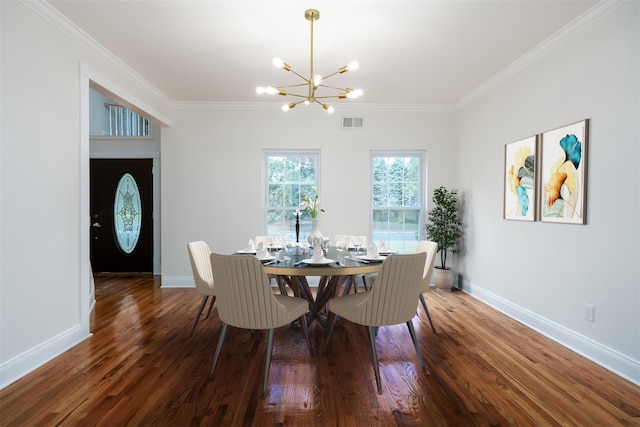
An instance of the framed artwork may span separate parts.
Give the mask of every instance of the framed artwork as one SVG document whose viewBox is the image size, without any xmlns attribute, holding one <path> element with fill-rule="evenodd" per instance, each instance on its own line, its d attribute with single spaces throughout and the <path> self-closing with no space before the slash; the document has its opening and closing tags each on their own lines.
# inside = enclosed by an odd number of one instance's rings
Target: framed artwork
<svg viewBox="0 0 640 427">
<path fill-rule="evenodd" d="M 514 142 L 505 145 L 504 184 L 504 192 L 503 215 L 504 219 L 510 220 L 535 221 L 536 217 L 536 168 L 537 136 L 533 136 Z"/>
<path fill-rule="evenodd" d="M 540 167 L 541 184 L 540 201 L 540 220 L 544 222 L 579 224 L 586 224 L 587 164 L 588 118 L 579 122 L 543 133 L 541 138 Z"/>
</svg>

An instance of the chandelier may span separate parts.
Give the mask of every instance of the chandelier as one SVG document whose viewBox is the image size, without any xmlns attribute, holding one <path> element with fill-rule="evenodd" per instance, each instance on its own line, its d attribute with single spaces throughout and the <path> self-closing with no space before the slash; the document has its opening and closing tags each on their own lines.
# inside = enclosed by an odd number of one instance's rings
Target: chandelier
<svg viewBox="0 0 640 427">
<path fill-rule="evenodd" d="M 287 111 L 295 107 L 301 103 L 308 105 L 311 103 L 317 103 L 330 113 L 334 112 L 333 107 L 322 101 L 331 98 L 342 99 L 346 98 L 353 99 L 360 97 L 363 93 L 362 89 L 341 88 L 325 85 L 324 81 L 337 74 L 343 74 L 347 72 L 356 70 L 359 66 L 358 62 L 354 61 L 332 73 L 326 76 L 314 75 L 313 38 L 313 29 L 314 21 L 318 20 L 320 16 L 319 11 L 315 9 L 309 9 L 305 11 L 305 18 L 311 23 L 310 50 L 310 64 L 309 79 L 292 69 L 291 66 L 278 57 L 273 59 L 273 65 L 286 71 L 291 72 L 302 79 L 305 82 L 286 86 L 269 86 L 256 88 L 256 93 L 261 94 L 288 96 L 299 98 L 299 100 L 291 102 L 282 106 L 282 111 Z M 329 89 L 339 92 L 337 94 L 329 95 L 320 95 L 315 92 L 320 88 Z M 306 94 L 293 93 L 286 90 L 290 88 L 307 88 Z"/>
</svg>

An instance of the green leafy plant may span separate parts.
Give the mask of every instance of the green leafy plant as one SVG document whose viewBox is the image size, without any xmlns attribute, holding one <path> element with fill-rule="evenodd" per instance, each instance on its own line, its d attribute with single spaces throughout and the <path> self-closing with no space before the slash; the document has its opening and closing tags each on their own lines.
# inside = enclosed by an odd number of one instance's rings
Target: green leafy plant
<svg viewBox="0 0 640 427">
<path fill-rule="evenodd" d="M 316 187 L 312 187 L 311 194 L 309 194 L 302 200 L 301 205 L 305 211 L 309 212 L 311 218 L 316 218 L 320 212 L 325 212 L 325 210 L 319 208 L 319 198 Z"/>
<path fill-rule="evenodd" d="M 458 207 L 457 190 L 449 190 L 443 186 L 435 189 L 433 198 L 434 206 L 428 213 L 428 220 L 425 227 L 428 239 L 438 244 L 438 251 L 440 251 L 440 268 L 445 269 L 447 256 L 449 250 L 453 253 L 457 252 L 457 245 L 463 234 L 463 225 L 459 217 Z"/>
</svg>

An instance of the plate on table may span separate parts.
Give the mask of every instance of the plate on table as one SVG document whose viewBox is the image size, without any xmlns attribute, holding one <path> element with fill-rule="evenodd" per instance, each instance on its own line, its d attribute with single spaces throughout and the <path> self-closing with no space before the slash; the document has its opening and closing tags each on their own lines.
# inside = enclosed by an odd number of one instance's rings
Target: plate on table
<svg viewBox="0 0 640 427">
<path fill-rule="evenodd" d="M 322 260 L 318 261 L 314 261 L 310 258 L 308 259 L 303 259 L 302 262 L 308 264 L 308 265 L 317 266 L 328 265 L 335 262 L 335 260 L 325 258 Z"/>
<path fill-rule="evenodd" d="M 261 262 L 265 262 L 273 260 L 277 258 L 276 256 L 272 255 L 266 255 L 268 256 L 261 257 L 257 257 Z"/>
<path fill-rule="evenodd" d="M 238 254 L 245 254 L 254 255 L 256 254 L 256 250 L 251 251 L 242 249 L 244 250 L 239 250 L 235 252 Z"/>
<path fill-rule="evenodd" d="M 381 262 L 385 260 L 386 258 L 386 256 L 378 255 L 377 257 L 365 255 L 359 255 L 361 256 L 356 256 L 356 258 L 361 259 L 366 261 L 375 262 Z"/>
<path fill-rule="evenodd" d="M 382 251 L 384 252 L 379 252 L 379 255 L 383 256 L 387 256 L 397 253 L 394 251 Z"/>
</svg>

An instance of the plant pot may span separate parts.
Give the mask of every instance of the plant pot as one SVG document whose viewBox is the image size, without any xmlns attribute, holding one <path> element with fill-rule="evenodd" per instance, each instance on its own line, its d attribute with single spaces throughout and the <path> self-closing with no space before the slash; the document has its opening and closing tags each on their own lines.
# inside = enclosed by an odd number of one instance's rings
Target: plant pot
<svg viewBox="0 0 640 427">
<path fill-rule="evenodd" d="M 435 267 L 433 271 L 434 280 L 435 282 L 436 290 L 446 292 L 451 292 L 453 284 L 453 270 L 450 268 L 443 269 L 441 268 Z"/>
</svg>

